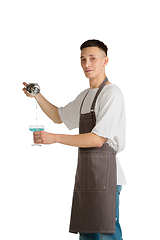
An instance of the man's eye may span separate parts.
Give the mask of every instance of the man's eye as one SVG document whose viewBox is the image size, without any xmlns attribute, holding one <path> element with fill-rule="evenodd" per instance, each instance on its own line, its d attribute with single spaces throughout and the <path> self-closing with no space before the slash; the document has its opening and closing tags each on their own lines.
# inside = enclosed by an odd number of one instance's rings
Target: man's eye
<svg viewBox="0 0 160 240">
<path fill-rule="evenodd" d="M 92 58 L 92 60 L 95 60 L 95 58 Z"/>
<path fill-rule="evenodd" d="M 81 59 L 82 62 L 86 61 L 84 60 L 86 59 Z"/>
</svg>

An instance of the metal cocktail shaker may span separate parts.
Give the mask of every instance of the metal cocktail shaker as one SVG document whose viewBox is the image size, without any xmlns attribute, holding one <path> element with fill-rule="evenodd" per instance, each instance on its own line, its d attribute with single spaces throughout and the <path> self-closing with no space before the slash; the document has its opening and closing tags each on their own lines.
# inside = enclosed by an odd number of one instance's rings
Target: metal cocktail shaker
<svg viewBox="0 0 160 240">
<path fill-rule="evenodd" d="M 30 95 L 31 94 L 33 96 L 38 95 L 36 94 L 40 93 L 40 86 L 38 84 L 34 83 L 29 83 L 31 84 L 28 84 L 26 88 Z"/>
</svg>

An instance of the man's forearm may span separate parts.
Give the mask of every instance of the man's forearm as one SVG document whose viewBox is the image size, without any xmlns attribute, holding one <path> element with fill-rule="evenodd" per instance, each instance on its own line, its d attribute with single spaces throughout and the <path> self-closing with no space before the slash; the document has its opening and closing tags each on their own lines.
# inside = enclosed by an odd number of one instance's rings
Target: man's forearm
<svg viewBox="0 0 160 240">
<path fill-rule="evenodd" d="M 58 107 L 55 106 L 45 99 L 41 93 L 40 92 L 36 98 L 39 105 L 44 113 L 55 123 L 62 123 L 61 119 L 58 112 Z"/>
<path fill-rule="evenodd" d="M 87 134 L 72 135 L 56 134 L 56 142 L 59 143 L 71 146 L 79 147 L 83 148 L 96 147 L 101 147 L 103 144 L 105 140 L 105 138 L 99 136 L 93 133 L 85 133 Z"/>
</svg>

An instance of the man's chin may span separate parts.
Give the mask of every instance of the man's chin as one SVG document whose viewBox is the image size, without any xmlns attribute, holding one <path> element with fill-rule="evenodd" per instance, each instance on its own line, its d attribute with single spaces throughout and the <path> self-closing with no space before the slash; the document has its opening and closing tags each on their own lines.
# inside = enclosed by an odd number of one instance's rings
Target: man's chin
<svg viewBox="0 0 160 240">
<path fill-rule="evenodd" d="M 93 72 L 85 72 L 85 76 L 88 78 L 93 78 L 94 76 L 93 77 Z"/>
</svg>

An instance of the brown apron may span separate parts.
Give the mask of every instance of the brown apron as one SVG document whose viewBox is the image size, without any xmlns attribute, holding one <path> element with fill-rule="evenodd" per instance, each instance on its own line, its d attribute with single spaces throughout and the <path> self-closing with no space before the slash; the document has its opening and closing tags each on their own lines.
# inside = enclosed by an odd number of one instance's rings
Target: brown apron
<svg viewBox="0 0 160 240">
<path fill-rule="evenodd" d="M 78 162 L 76 175 L 75 180 L 75 184 L 73 196 L 72 209 L 71 214 L 70 227 L 69 231 L 73 233 L 115 233 L 116 209 L 116 188 L 117 184 L 116 161 L 116 153 L 112 147 L 105 143 L 102 147 L 84 148 L 79 148 L 78 155 Z M 90 113 L 81 114 L 82 105 L 88 93 L 87 93 L 82 102 L 80 109 L 79 134 L 90 133 L 96 124 L 96 118 L 94 110 L 96 101 L 98 96 L 108 80 L 106 77 L 98 89 L 92 104 Z"/>
</svg>

